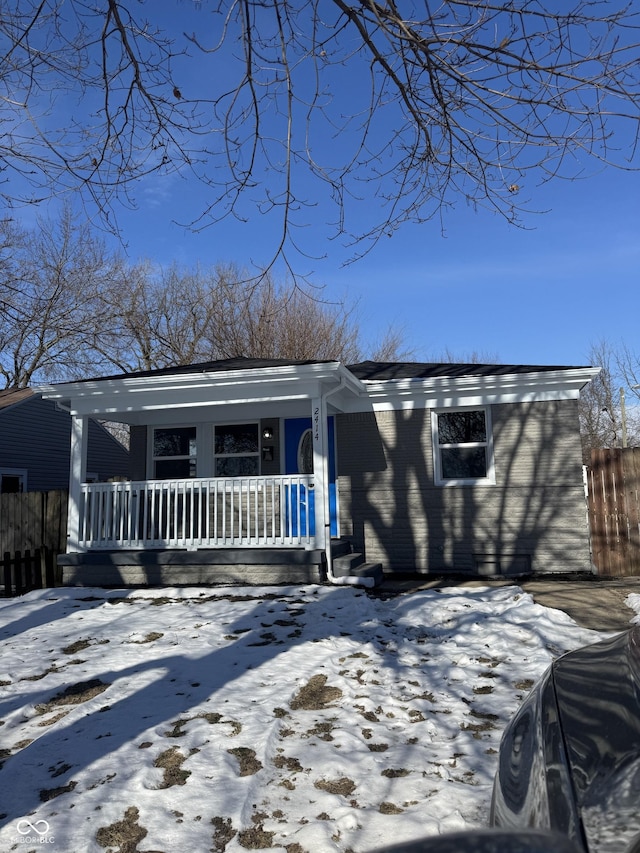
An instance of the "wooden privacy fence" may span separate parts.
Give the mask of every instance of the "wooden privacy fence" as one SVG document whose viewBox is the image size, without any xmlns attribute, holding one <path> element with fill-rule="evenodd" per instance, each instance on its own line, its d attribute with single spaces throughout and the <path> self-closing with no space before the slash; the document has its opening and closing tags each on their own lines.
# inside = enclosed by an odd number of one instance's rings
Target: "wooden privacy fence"
<svg viewBox="0 0 640 853">
<path fill-rule="evenodd" d="M 27 588 L 39 588 L 33 585 L 38 574 L 42 584 L 53 585 L 54 577 L 53 568 L 58 554 L 66 550 L 68 491 L 49 491 L 12 494 L 0 494 L 0 557 L 4 569 L 2 580 L 6 595 L 19 594 Z"/>
<path fill-rule="evenodd" d="M 619 576 L 640 575 L 640 448 L 594 449 L 591 454 L 591 464 L 586 470 L 589 520 L 591 535 L 592 558 L 598 573 L 602 575 Z"/>
<path fill-rule="evenodd" d="M 44 546 L 32 553 L 29 549 L 22 554 L 19 550 L 13 554 L 5 551 L 2 561 L 2 575 L 0 579 L 0 586 L 5 597 L 18 596 L 32 590 L 55 586 L 55 554 Z"/>
</svg>

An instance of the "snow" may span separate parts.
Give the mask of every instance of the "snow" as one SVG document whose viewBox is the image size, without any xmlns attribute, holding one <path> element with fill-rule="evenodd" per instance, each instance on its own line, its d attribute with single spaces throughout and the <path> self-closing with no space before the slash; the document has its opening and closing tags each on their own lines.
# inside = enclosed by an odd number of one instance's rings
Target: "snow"
<svg viewBox="0 0 640 853">
<path fill-rule="evenodd" d="M 0 757 L 9 756 L 0 772 L 0 848 L 98 853 L 105 851 L 241 851 L 266 847 L 289 853 L 359 853 L 415 838 L 486 825 L 501 731 L 553 657 L 606 636 L 580 627 L 565 613 L 538 605 L 518 587 L 446 588 L 388 597 L 345 586 L 231 587 L 149 590 L 49 589 L 0 602 Z"/>
</svg>

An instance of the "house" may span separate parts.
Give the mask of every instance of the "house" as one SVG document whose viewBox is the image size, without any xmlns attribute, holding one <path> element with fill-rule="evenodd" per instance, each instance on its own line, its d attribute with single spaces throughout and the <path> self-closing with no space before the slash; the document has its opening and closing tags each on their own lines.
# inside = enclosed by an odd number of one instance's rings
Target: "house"
<svg viewBox="0 0 640 853">
<path fill-rule="evenodd" d="M 366 362 L 350 366 L 334 361 L 231 359 L 41 387 L 42 394 L 71 412 L 71 482 L 68 553 L 60 557 L 65 583 L 92 585 L 324 581 L 373 585 L 386 573 L 500 575 L 591 570 L 578 421 L 578 393 L 599 371 L 591 367 Z M 131 481 L 118 483 L 87 483 L 88 418 L 118 420 L 131 426 Z"/>
<path fill-rule="evenodd" d="M 0 493 L 36 491 L 65 490 L 69 488 L 71 435 L 72 417 L 53 400 L 43 398 L 42 394 L 28 389 L 0 391 Z M 104 480 L 114 476 L 127 476 L 129 472 L 129 453 L 100 423 L 90 419 L 88 426 L 90 445 L 86 477 L 91 480 Z"/>
</svg>

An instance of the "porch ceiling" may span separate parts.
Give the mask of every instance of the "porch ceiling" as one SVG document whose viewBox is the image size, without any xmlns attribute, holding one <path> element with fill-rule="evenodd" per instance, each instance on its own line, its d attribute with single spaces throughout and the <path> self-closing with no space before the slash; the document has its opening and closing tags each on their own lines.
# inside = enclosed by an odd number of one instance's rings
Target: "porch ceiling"
<svg viewBox="0 0 640 853">
<path fill-rule="evenodd" d="M 73 415 L 99 417 L 134 424 L 143 422 L 149 413 L 155 413 L 154 420 L 166 411 L 175 421 L 178 411 L 195 418 L 198 410 L 211 416 L 211 407 L 225 407 L 225 420 L 243 410 L 268 413 L 273 416 L 277 412 L 290 416 L 307 412 L 310 401 L 326 395 L 329 410 L 335 412 L 349 410 L 356 399 L 368 397 L 364 384 L 339 362 L 284 365 L 237 370 L 200 370 L 173 374 L 161 371 L 156 375 L 134 375 L 41 386 L 37 389 L 47 398 L 54 400 Z"/>
</svg>

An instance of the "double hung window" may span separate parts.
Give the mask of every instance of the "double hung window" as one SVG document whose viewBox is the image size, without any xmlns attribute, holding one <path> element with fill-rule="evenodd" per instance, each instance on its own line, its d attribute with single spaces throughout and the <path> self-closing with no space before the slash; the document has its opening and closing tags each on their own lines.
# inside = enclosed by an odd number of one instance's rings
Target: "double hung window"
<svg viewBox="0 0 640 853">
<path fill-rule="evenodd" d="M 493 457 L 490 416 L 488 408 L 438 411 L 432 413 L 432 425 L 436 483 L 441 485 L 452 484 L 494 483 Z"/>
<path fill-rule="evenodd" d="M 259 474 L 260 449 L 259 426 L 257 422 L 251 423 L 216 425 L 214 429 L 214 472 L 216 477 L 224 477 L 249 476 Z"/>
<path fill-rule="evenodd" d="M 153 443 L 153 455 L 154 475 L 155 479 L 176 479 L 197 477 L 196 436 L 196 427 L 154 428 Z"/>
</svg>

